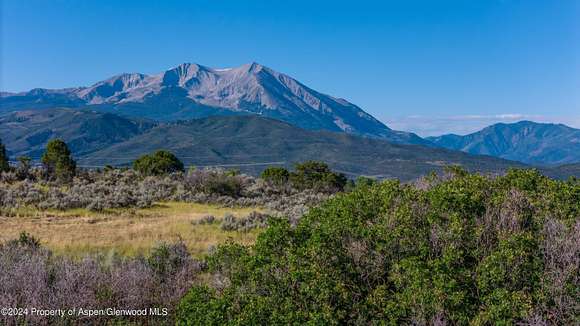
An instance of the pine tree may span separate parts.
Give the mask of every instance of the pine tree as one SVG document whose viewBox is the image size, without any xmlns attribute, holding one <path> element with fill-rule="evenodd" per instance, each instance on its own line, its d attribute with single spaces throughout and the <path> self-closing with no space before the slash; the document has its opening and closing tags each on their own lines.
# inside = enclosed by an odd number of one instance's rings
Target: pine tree
<svg viewBox="0 0 580 326">
<path fill-rule="evenodd" d="M 9 171 L 10 168 L 8 160 L 8 157 L 5 146 L 3 144 L 0 139 L 0 172 L 5 172 Z"/>
<path fill-rule="evenodd" d="M 73 159 L 70 151 L 65 142 L 59 139 L 52 139 L 47 145 L 46 151 L 41 158 L 43 164 L 49 177 L 55 179 L 62 181 L 70 181 L 76 172 L 76 163 Z"/>
</svg>

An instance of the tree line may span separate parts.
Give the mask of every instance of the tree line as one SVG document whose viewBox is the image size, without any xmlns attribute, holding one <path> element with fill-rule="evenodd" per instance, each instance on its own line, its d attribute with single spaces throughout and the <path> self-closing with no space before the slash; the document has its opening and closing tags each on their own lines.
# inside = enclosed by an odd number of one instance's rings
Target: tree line
<svg viewBox="0 0 580 326">
<path fill-rule="evenodd" d="M 261 178 L 275 186 L 281 186 L 287 184 L 291 184 L 298 189 L 311 189 L 319 191 L 342 191 L 347 186 L 354 186 L 343 174 L 332 171 L 326 163 L 317 161 L 307 161 L 300 163 L 296 163 L 293 173 L 282 167 L 268 167 L 261 173 Z M 67 144 L 62 139 L 53 139 L 48 142 L 44 153 L 41 158 L 43 169 L 43 177 L 48 180 L 63 182 L 70 182 L 77 172 L 77 165 Z M 171 152 L 164 150 L 158 150 L 153 153 L 143 155 L 135 160 L 131 165 L 134 170 L 145 176 L 158 176 L 181 172 L 185 172 L 185 167 L 182 161 Z M 7 172 L 13 170 L 10 166 L 6 149 L 0 139 L 0 172 Z M 19 165 L 15 170 L 25 177 L 30 167 L 31 158 L 25 156 L 17 157 Z M 111 165 L 106 165 L 104 169 L 113 169 Z M 238 173 L 233 169 L 231 173 Z"/>
</svg>

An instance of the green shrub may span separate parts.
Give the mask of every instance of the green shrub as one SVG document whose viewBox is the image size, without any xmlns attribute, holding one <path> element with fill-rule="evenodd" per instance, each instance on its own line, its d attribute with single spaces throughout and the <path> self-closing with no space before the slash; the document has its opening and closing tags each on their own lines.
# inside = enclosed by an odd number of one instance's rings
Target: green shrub
<svg viewBox="0 0 580 326">
<path fill-rule="evenodd" d="M 176 172 L 184 172 L 184 166 L 182 162 L 173 154 L 167 151 L 159 150 L 152 154 L 148 155 L 144 155 L 139 158 L 133 162 L 133 168 L 137 171 L 144 175 L 161 175 L 168 174 Z"/>
<path fill-rule="evenodd" d="M 299 189 L 313 189 L 319 191 L 327 191 L 331 192 L 342 191 L 347 182 L 346 177 L 342 174 L 333 172 L 326 163 L 315 161 L 306 161 L 306 162 L 295 164 L 295 171 L 290 174 L 290 180 L 295 187 Z"/>
<path fill-rule="evenodd" d="M 264 180 L 274 185 L 279 186 L 286 184 L 289 180 L 290 174 L 288 170 L 282 167 L 268 167 L 261 173 L 260 177 Z"/>
<path fill-rule="evenodd" d="M 548 179 L 533 171 L 511 171 L 504 177 L 490 178 L 456 169 L 450 177 L 434 178 L 425 190 L 391 181 L 357 187 L 349 194 L 340 194 L 311 210 L 294 227 L 284 220 L 270 219 L 269 226 L 252 247 L 229 244 L 221 245 L 207 260 L 210 273 L 220 281 L 208 287 L 194 287 L 179 305 L 178 324 L 408 324 L 509 325 L 533 323 L 576 324 L 580 248 L 579 203 L 577 199 L 580 184 L 574 181 L 561 182 Z M 305 169 L 324 174 L 327 170 L 313 163 Z"/>
</svg>

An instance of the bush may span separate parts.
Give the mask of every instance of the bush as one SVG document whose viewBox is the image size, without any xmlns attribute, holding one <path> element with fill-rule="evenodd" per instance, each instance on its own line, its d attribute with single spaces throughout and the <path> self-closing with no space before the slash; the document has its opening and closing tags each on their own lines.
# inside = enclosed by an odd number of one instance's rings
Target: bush
<svg viewBox="0 0 580 326">
<path fill-rule="evenodd" d="M 194 170 L 189 172 L 186 177 L 185 181 L 190 188 L 194 191 L 203 192 L 207 194 L 214 194 L 222 196 L 228 196 L 236 198 L 242 196 L 243 189 L 247 180 L 242 176 L 237 174 L 233 174 L 227 171 L 216 169 L 208 169 L 206 170 Z"/>
<path fill-rule="evenodd" d="M 31 158 L 27 156 L 20 156 L 16 159 L 20 162 L 19 163 L 18 167 L 16 169 L 16 173 L 19 180 L 24 180 L 29 178 L 33 178 L 33 175 L 31 175 L 30 170 L 31 166 L 30 161 L 31 163 Z"/>
<path fill-rule="evenodd" d="M 216 220 L 215 216 L 211 215 L 205 215 L 198 220 L 193 222 L 196 222 L 193 224 L 206 225 L 213 224 Z"/>
<path fill-rule="evenodd" d="M 282 167 L 268 167 L 261 173 L 260 177 L 264 180 L 276 186 L 281 186 L 287 183 L 289 179 L 290 175 L 289 171 Z"/>
<path fill-rule="evenodd" d="M 12 245 L 24 247 L 34 249 L 36 249 L 40 247 L 40 241 L 36 238 L 28 233 L 24 231 L 22 232 L 21 232 L 18 239 L 12 240 L 8 242 L 8 245 Z"/>
<path fill-rule="evenodd" d="M 65 142 L 59 139 L 50 140 L 47 145 L 46 150 L 41 159 L 46 171 L 48 177 L 54 179 L 61 181 L 70 182 L 76 173 L 76 163 L 72 158 L 71 153 Z"/>
<path fill-rule="evenodd" d="M 190 257 L 182 243 L 162 244 L 152 250 L 150 257 L 125 258 L 119 257 L 89 256 L 76 260 L 54 255 L 48 250 L 38 245 L 38 241 L 26 234 L 19 239 L 0 244 L 0 307 L 12 307 L 46 309 L 104 309 L 108 308 L 133 309 L 167 308 L 169 314 L 165 316 L 155 316 L 149 315 L 136 317 L 126 316 L 122 317 L 100 316 L 89 318 L 82 316 L 65 317 L 28 314 L 20 316 L 11 316 L 7 314 L 0 316 L 0 325 L 60 325 L 93 324 L 97 325 L 120 324 L 143 324 L 154 325 L 173 324 L 175 308 L 197 277 L 205 268 L 204 264 Z"/>
<path fill-rule="evenodd" d="M 176 172 L 184 172 L 184 166 L 182 162 L 173 154 L 167 151 L 160 150 L 150 155 L 144 155 L 139 158 L 133 162 L 133 168 L 137 171 L 144 175 L 161 175 L 168 174 Z"/>
<path fill-rule="evenodd" d="M 347 182 L 346 177 L 342 174 L 336 173 L 331 170 L 326 163 L 315 161 L 308 161 L 303 163 L 299 163 L 295 165 L 295 171 L 290 174 L 290 179 L 293 185 L 299 189 L 311 189 L 328 192 L 333 192 L 342 191 Z"/>
<path fill-rule="evenodd" d="M 225 215 L 220 226 L 221 230 L 232 231 L 248 231 L 252 229 L 258 228 L 262 228 L 266 227 L 270 216 L 256 211 L 252 211 L 248 216 L 241 218 L 237 218 L 229 213 Z"/>
<path fill-rule="evenodd" d="M 221 245 L 207 260 L 210 272 L 219 283 L 193 287 L 180 303 L 177 323 L 184 324 L 444 324 L 478 325 L 541 324 L 570 325 L 577 323 L 580 262 L 579 182 L 574 181 L 560 182 L 543 177 L 534 171 L 513 170 L 503 177 L 491 178 L 463 173 L 432 179 L 428 187 L 421 189 L 394 181 L 355 188 L 351 193 L 338 195 L 308 212 L 293 228 L 287 220 L 270 219 L 270 225 L 250 248 L 232 244 Z M 236 225 L 236 219 L 230 218 L 227 225 Z"/>
<path fill-rule="evenodd" d="M 310 207 L 320 203 L 332 194 L 318 192 L 308 189 L 301 191 L 286 186 L 282 191 L 278 188 L 274 188 L 262 180 L 242 174 L 232 175 L 223 169 L 209 169 L 191 170 L 187 174 L 177 173 L 159 176 L 144 176 L 130 169 L 94 170 L 79 170 L 76 177 L 64 188 L 59 182 L 46 181 L 42 179 L 38 169 L 31 168 L 27 177 L 21 182 L 17 172 L 0 173 L 0 212 L 10 216 L 12 209 L 31 206 L 41 209 L 61 209 L 84 208 L 95 211 L 101 211 L 114 208 L 136 207 L 141 208 L 148 207 L 157 201 L 179 201 L 216 204 L 229 207 L 267 206 L 271 210 L 288 217 L 295 221 Z"/>
</svg>

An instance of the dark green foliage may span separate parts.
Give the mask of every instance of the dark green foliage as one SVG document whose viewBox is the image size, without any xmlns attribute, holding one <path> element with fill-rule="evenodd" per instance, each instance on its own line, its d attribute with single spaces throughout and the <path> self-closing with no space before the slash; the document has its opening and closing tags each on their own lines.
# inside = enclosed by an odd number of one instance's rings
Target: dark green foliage
<svg viewBox="0 0 580 326">
<path fill-rule="evenodd" d="M 133 162 L 133 168 L 137 171 L 145 175 L 161 175 L 168 174 L 176 172 L 184 172 L 184 166 L 182 162 L 173 154 L 167 151 L 159 150 L 152 154 L 148 155 L 144 155 L 139 158 Z"/>
<path fill-rule="evenodd" d="M 44 166 L 49 177 L 55 179 L 63 181 L 70 181 L 76 172 L 76 163 L 73 159 L 70 151 L 66 143 L 59 139 L 54 139 L 49 141 L 46 147 L 46 150 L 41 159 Z"/>
<path fill-rule="evenodd" d="M 365 187 L 369 187 L 377 184 L 379 181 L 376 179 L 363 176 L 359 176 L 355 180 L 349 179 L 344 187 L 344 191 L 346 192 L 350 192 L 354 190 L 356 188 Z"/>
<path fill-rule="evenodd" d="M 8 156 L 5 147 L 0 138 L 0 172 L 5 172 L 9 171 L 10 168 L 8 160 Z"/>
<path fill-rule="evenodd" d="M 346 177 L 342 174 L 333 172 L 326 163 L 317 161 L 308 161 L 301 163 L 297 163 L 295 166 L 295 171 L 290 174 L 290 180 L 295 187 L 299 189 L 311 189 L 334 192 L 335 191 L 342 191 L 347 182 Z"/>
<path fill-rule="evenodd" d="M 268 167 L 261 173 L 260 177 L 264 180 L 274 185 L 279 186 L 283 185 L 287 183 L 290 176 L 290 174 L 288 170 L 282 167 Z"/>
<path fill-rule="evenodd" d="M 361 176 L 357 178 L 355 182 L 355 186 L 359 187 L 366 186 L 372 186 L 378 183 L 379 182 L 375 179 L 363 176 Z"/>
<path fill-rule="evenodd" d="M 210 271 L 218 282 L 209 286 L 194 287 L 182 301 L 178 310 L 178 324 L 237 325 L 296 324 L 377 324 L 400 325 L 453 324 L 458 325 L 577 324 L 580 254 L 580 183 L 574 180 L 560 182 L 543 177 L 537 171 L 513 170 L 505 176 L 492 179 L 453 168 L 445 178 L 431 177 L 426 186 L 420 188 L 390 180 L 375 185 L 363 182 L 350 193 L 336 196 L 308 213 L 293 228 L 287 221 L 271 219 L 268 228 L 251 248 L 229 243 L 219 247 L 207 260 Z M 317 163 L 300 170 L 325 171 Z"/>
</svg>

